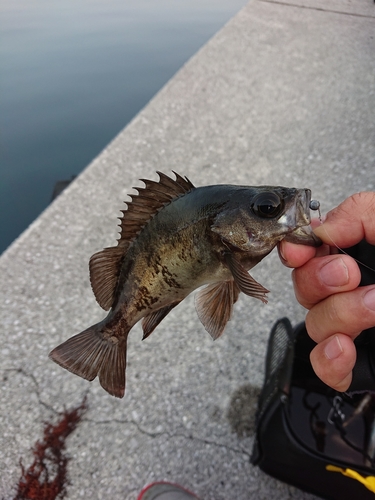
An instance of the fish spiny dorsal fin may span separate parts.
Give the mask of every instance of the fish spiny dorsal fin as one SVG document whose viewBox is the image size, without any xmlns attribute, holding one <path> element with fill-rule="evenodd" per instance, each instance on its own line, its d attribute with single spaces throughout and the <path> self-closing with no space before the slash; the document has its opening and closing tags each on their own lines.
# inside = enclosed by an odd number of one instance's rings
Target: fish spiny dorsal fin
<svg viewBox="0 0 375 500">
<path fill-rule="evenodd" d="M 161 172 L 157 172 L 159 176 L 159 182 L 145 179 L 140 179 L 146 186 L 143 188 L 134 188 L 138 191 L 138 195 L 131 195 L 132 201 L 127 203 L 128 209 L 122 211 L 123 215 L 120 219 L 121 234 L 118 245 L 126 249 L 144 227 L 160 210 L 174 199 L 187 193 L 194 189 L 194 185 L 187 179 L 174 172 L 176 179 L 174 180 Z"/>
<path fill-rule="evenodd" d="M 90 271 L 90 279 L 93 291 L 97 301 L 103 309 L 109 310 L 113 304 L 122 262 L 129 246 L 139 233 L 160 210 L 174 199 L 187 193 L 194 189 L 194 185 L 187 179 L 174 172 L 176 179 L 174 180 L 161 172 L 157 172 L 159 176 L 159 182 L 141 179 L 145 183 L 145 188 L 135 188 L 139 193 L 135 195 L 130 195 L 132 201 L 127 203 L 127 209 L 122 211 L 123 215 L 120 219 L 121 232 L 117 247 L 108 248 L 96 253 L 91 257 L 89 265 Z"/>
</svg>

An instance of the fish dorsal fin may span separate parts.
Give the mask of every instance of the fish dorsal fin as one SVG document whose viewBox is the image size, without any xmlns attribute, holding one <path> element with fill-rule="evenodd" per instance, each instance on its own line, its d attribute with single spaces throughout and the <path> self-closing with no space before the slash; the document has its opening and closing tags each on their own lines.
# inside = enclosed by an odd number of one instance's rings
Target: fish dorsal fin
<svg viewBox="0 0 375 500">
<path fill-rule="evenodd" d="M 109 310 L 113 304 L 115 291 L 124 252 L 122 248 L 118 246 L 119 247 L 110 247 L 96 253 L 90 258 L 89 265 L 91 285 L 96 299 L 100 306 L 105 310 Z"/>
<path fill-rule="evenodd" d="M 269 293 L 269 291 L 259 283 L 251 276 L 237 259 L 233 257 L 232 253 L 226 253 L 224 257 L 227 265 L 230 270 L 239 289 L 244 293 L 249 296 L 260 299 L 262 302 L 267 303 L 266 293 Z"/>
<path fill-rule="evenodd" d="M 233 308 L 233 304 L 237 301 L 240 291 L 233 279 L 227 281 L 211 284 L 205 287 L 196 294 L 195 301 L 196 311 L 201 322 L 205 328 L 214 340 L 221 336 L 227 323 L 231 317 Z"/>
<path fill-rule="evenodd" d="M 133 188 L 138 191 L 138 195 L 131 195 L 132 201 L 127 203 L 127 210 L 122 211 L 123 215 L 120 219 L 121 234 L 118 245 L 126 249 L 142 229 L 160 210 L 174 199 L 191 191 L 195 187 L 186 177 L 184 178 L 175 172 L 176 179 L 174 180 L 161 172 L 157 172 L 159 176 L 159 182 L 145 179 L 141 179 L 145 186 L 144 188 Z"/>
<path fill-rule="evenodd" d="M 93 291 L 97 301 L 103 309 L 109 310 L 113 304 L 121 266 L 122 260 L 127 251 L 129 246 L 143 228 L 160 210 L 174 199 L 187 193 L 194 189 L 194 185 L 187 179 L 174 172 L 176 179 L 174 180 L 161 172 L 157 172 L 159 176 L 159 182 L 141 179 L 145 183 L 145 188 L 135 188 L 139 195 L 131 195 L 132 201 L 127 203 L 127 210 L 122 211 L 123 215 L 120 219 L 121 232 L 117 247 L 107 248 L 93 255 L 90 260 L 90 279 Z"/>
</svg>

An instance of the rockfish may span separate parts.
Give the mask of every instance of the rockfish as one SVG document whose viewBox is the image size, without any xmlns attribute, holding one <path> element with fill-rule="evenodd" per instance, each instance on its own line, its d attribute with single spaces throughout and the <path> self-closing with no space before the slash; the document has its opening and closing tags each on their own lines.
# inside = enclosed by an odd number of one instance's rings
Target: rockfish
<svg viewBox="0 0 375 500">
<path fill-rule="evenodd" d="M 138 192 L 127 205 L 120 220 L 121 231 L 117 246 L 104 249 L 91 257 L 89 265 L 92 289 L 99 305 L 109 312 L 106 318 L 56 347 L 50 354 L 51 359 L 71 372 L 91 381 L 97 376 L 103 388 L 116 397 L 124 397 L 127 341 L 129 331 L 142 317 L 143 339 L 147 338 L 168 313 L 196 288 L 207 285 L 196 294 L 196 308 L 199 319 L 214 340 L 221 335 L 231 315 L 233 306 L 241 292 L 265 302 L 268 290 L 252 278 L 248 271 L 264 258 L 282 239 L 306 245 L 319 246 L 322 241 L 311 231 L 309 205 L 312 193 L 309 189 L 263 186 L 216 185 L 196 187 L 186 178 L 175 173 L 175 180 L 158 171 L 159 182 L 142 179 L 145 188 L 135 188 Z"/>
</svg>

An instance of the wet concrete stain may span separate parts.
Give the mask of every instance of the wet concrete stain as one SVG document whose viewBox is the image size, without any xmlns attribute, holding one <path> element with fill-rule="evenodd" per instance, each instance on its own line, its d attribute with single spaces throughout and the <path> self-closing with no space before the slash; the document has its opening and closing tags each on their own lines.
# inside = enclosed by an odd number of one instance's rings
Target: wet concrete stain
<svg viewBox="0 0 375 500">
<path fill-rule="evenodd" d="M 236 433 L 239 438 L 243 438 L 253 436 L 255 432 L 255 416 L 257 409 L 260 388 L 247 384 L 246 385 L 240 386 L 233 394 L 228 408 L 227 415 L 226 415 L 231 427 L 233 433 Z"/>
</svg>

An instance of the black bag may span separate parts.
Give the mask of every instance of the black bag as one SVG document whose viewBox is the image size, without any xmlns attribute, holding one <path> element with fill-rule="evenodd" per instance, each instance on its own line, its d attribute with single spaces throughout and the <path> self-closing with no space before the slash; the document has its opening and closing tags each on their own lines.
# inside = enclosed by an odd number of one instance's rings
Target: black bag
<svg viewBox="0 0 375 500">
<path fill-rule="evenodd" d="M 265 472 L 277 478 L 323 498 L 334 500 L 370 499 L 375 500 L 375 394 L 368 392 L 350 395 L 336 392 L 320 381 L 313 371 L 309 358 L 309 354 L 315 343 L 308 337 L 304 323 L 293 329 L 288 319 L 284 318 L 276 323 L 271 332 L 267 353 L 265 382 L 259 399 L 256 426 L 256 436 L 251 461 Z"/>
</svg>

